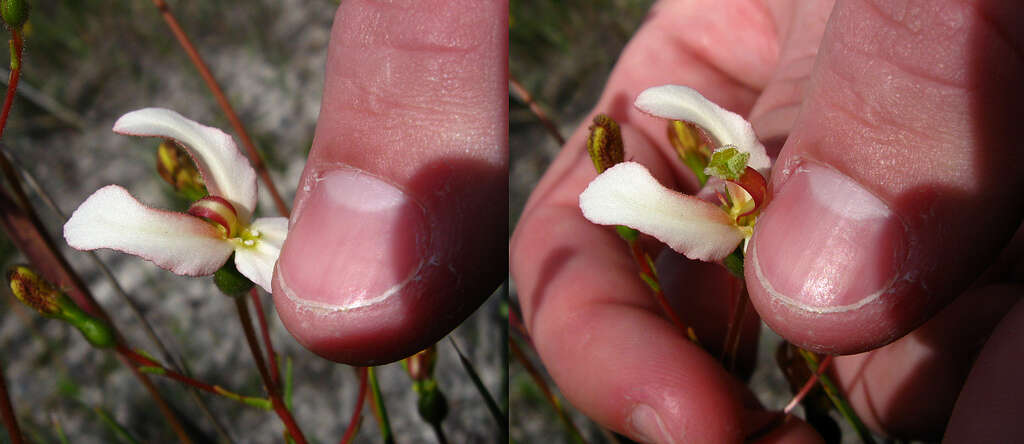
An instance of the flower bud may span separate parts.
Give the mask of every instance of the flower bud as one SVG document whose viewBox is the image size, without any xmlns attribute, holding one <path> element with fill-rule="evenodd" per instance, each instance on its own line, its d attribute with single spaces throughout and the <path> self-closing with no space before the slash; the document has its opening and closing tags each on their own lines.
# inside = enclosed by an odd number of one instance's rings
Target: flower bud
<svg viewBox="0 0 1024 444">
<path fill-rule="evenodd" d="M 9 27 L 13 29 L 18 29 L 28 20 L 29 14 L 29 5 L 27 0 L 0 0 L 0 16 Z"/>
<path fill-rule="evenodd" d="M 448 404 L 446 398 L 436 384 L 436 382 L 431 381 L 431 384 L 424 384 L 424 386 L 419 392 L 419 396 L 417 404 L 418 411 L 422 419 L 428 423 L 434 425 L 439 426 L 447 415 L 448 411 Z"/>
<path fill-rule="evenodd" d="M 433 372 L 436 362 L 437 353 L 435 344 L 407 358 L 402 361 L 403 366 L 413 381 L 420 381 L 432 379 Z"/>
<path fill-rule="evenodd" d="M 599 174 L 624 160 L 624 147 L 619 126 L 615 121 L 606 115 L 600 114 L 593 118 L 593 124 L 589 127 L 590 133 L 587 142 L 587 149 L 595 168 Z"/>
<path fill-rule="evenodd" d="M 15 266 L 8 272 L 8 277 L 12 291 L 20 301 L 36 310 L 44 316 L 63 320 L 78 329 L 93 346 L 100 348 L 106 348 L 115 345 L 117 340 L 111 328 L 104 322 L 91 316 L 82 310 L 62 292 L 56 289 L 29 267 L 23 266 Z"/>
<path fill-rule="evenodd" d="M 215 284 L 221 292 L 228 296 L 235 297 L 243 296 L 247 292 L 254 286 L 253 282 L 239 272 L 236 267 L 232 256 L 222 267 L 215 272 L 213 276 Z"/>
<path fill-rule="evenodd" d="M 708 178 L 705 169 L 708 165 L 711 153 L 708 147 L 704 142 L 696 126 L 688 122 L 673 120 L 668 124 L 668 137 L 679 158 L 687 167 L 693 171 L 702 186 L 706 183 Z"/>
<path fill-rule="evenodd" d="M 157 148 L 157 173 L 169 184 L 186 198 L 193 201 L 200 199 L 208 194 L 201 176 L 198 170 L 186 151 L 172 140 L 165 139 Z"/>
<path fill-rule="evenodd" d="M 42 314 L 51 317 L 59 315 L 61 310 L 57 300 L 63 295 L 32 269 L 22 265 L 16 265 L 9 270 L 8 275 L 9 284 L 13 294 L 18 300 Z"/>
</svg>

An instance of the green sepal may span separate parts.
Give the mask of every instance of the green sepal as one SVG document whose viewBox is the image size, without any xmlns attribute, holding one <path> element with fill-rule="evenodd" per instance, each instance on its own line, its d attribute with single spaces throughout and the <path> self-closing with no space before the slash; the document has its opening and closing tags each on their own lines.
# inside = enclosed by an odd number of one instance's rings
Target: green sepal
<svg viewBox="0 0 1024 444">
<path fill-rule="evenodd" d="M 707 173 L 705 171 L 708 166 L 706 159 L 698 153 L 694 152 L 688 152 L 683 155 L 682 160 L 685 165 L 693 172 L 698 180 L 701 187 L 702 187 L 707 183 L 708 177 Z"/>
<path fill-rule="evenodd" d="M 711 176 L 715 176 L 727 180 L 736 180 L 745 172 L 750 155 L 749 153 L 739 151 L 737 148 L 730 146 L 714 152 L 706 169 L 705 173 Z"/>
<path fill-rule="evenodd" d="M 639 237 L 639 231 L 626 226 L 618 225 L 614 227 L 618 234 L 622 239 L 631 244 L 636 241 Z"/>
<path fill-rule="evenodd" d="M 742 243 L 735 250 L 723 259 L 723 264 L 725 267 L 731 274 L 740 279 L 744 279 L 744 256 L 743 247 Z"/>
<path fill-rule="evenodd" d="M 224 294 L 231 297 L 238 297 L 243 295 L 254 287 L 254 283 L 238 271 L 234 262 L 233 254 L 224 265 L 214 273 L 213 279 L 219 290 Z"/>
</svg>

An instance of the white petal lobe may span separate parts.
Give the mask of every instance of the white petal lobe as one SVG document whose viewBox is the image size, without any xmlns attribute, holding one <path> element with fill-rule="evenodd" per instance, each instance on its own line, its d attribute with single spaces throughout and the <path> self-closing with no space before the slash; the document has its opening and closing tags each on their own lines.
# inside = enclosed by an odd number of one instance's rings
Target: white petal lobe
<svg viewBox="0 0 1024 444">
<path fill-rule="evenodd" d="M 642 111 L 657 117 L 690 122 L 704 129 L 715 142 L 717 148 L 731 144 L 741 151 L 751 153 L 748 165 L 766 176 L 772 164 L 764 147 L 758 140 L 749 122 L 739 115 L 723 108 L 704 97 L 692 88 L 676 85 L 664 85 L 646 89 L 636 99 L 634 105 Z"/>
<path fill-rule="evenodd" d="M 124 114 L 114 125 L 113 131 L 122 134 L 138 136 L 150 136 L 174 139 L 183 145 L 195 161 L 210 193 L 227 199 L 234 205 L 241 221 L 248 222 L 257 201 L 257 181 L 255 171 L 245 157 L 238 149 L 231 136 L 216 128 L 208 127 L 186 118 L 172 110 L 160 108 L 146 108 Z"/>
<path fill-rule="evenodd" d="M 241 273 L 268 292 L 272 292 L 271 283 L 274 268 L 287 234 L 288 219 L 283 216 L 256 219 L 250 227 L 250 231 L 259 232 L 259 238 L 252 247 L 243 245 L 236 248 L 235 255 L 236 268 Z"/>
<path fill-rule="evenodd" d="M 124 189 L 115 185 L 109 185 L 96 191 L 75 211 L 64 227 L 64 237 L 71 247 L 81 250 L 108 248 L 135 255 L 153 262 L 157 265 L 180 275 L 198 276 L 211 274 L 226 262 L 232 251 L 231 243 L 221 238 L 220 233 L 210 224 L 202 220 L 185 214 L 158 210 L 147 207 L 136 200 Z"/>
<path fill-rule="evenodd" d="M 665 188 L 640 164 L 633 162 L 623 162 L 607 170 L 596 178 L 580 196 L 580 206 L 585 217 L 596 224 L 607 225 L 625 225 L 657 238 L 675 250 L 692 259 L 707 261 L 719 260 L 730 254 L 744 238 L 744 233 L 734 226 L 729 216 L 714 204 Z"/>
</svg>

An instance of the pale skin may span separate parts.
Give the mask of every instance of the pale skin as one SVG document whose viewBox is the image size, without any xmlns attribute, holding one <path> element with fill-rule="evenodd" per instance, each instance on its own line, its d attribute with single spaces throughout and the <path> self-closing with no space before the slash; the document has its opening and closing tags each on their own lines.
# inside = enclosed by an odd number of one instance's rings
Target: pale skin
<svg viewBox="0 0 1024 444">
<path fill-rule="evenodd" d="M 628 157 L 646 165 L 663 184 L 692 192 L 696 183 L 665 141 L 665 122 L 632 109 L 632 99 L 645 88 L 665 84 L 686 84 L 728 109 L 747 116 L 777 162 L 770 181 L 775 194 L 754 235 L 746 262 L 746 280 L 754 306 L 764 321 L 789 340 L 804 347 L 848 355 L 836 359 L 835 374 L 864 421 L 877 431 L 904 438 L 964 440 L 982 436 L 997 441 L 1020 437 L 1020 407 L 1005 401 L 1021 394 L 1008 377 L 1021 370 L 1020 312 L 1021 244 L 1011 240 L 1024 212 L 1019 143 L 1019 112 L 1024 96 L 1018 82 L 1024 72 L 1022 18 L 1010 2 L 735 1 L 659 1 L 621 56 L 595 109 L 620 121 Z M 741 382 L 724 371 L 712 356 L 692 344 L 662 315 L 621 242 L 610 228 L 592 225 L 581 216 L 576 198 L 595 174 L 583 148 L 585 124 L 576 131 L 535 190 L 519 222 L 511 244 L 512 271 L 532 341 L 559 388 L 574 405 L 605 426 L 644 442 L 738 442 L 763 423 L 765 406 L 758 405 Z M 729 277 L 713 265 L 692 263 L 664 250 L 658 260 L 668 295 L 706 343 L 719 348 L 727 320 Z M 807 425 L 795 421 L 766 437 L 765 441 L 814 442 L 820 439 Z M 786 227 L 802 231 L 803 238 L 789 236 Z M 756 331 L 756 319 L 748 319 L 748 331 Z M 749 362 L 753 347 L 741 353 Z"/>
</svg>

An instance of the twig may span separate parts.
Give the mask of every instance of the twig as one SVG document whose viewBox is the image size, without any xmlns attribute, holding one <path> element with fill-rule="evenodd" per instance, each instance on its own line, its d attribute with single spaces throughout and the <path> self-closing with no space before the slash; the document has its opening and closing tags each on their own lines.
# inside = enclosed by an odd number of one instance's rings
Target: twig
<svg viewBox="0 0 1024 444">
<path fill-rule="evenodd" d="M 24 441 L 15 413 L 6 388 L 6 384 L 2 369 L 2 365 L 0 365 L 0 415 L 7 430 L 12 444 L 22 444 Z"/>
<path fill-rule="evenodd" d="M 361 416 L 367 393 L 368 384 L 367 380 L 368 376 L 368 370 L 364 367 L 359 367 L 358 371 L 360 382 L 356 404 L 348 425 L 344 434 L 340 442 L 342 444 L 349 444 L 354 437 L 360 426 L 361 420 Z"/>
<path fill-rule="evenodd" d="M 519 347 L 515 340 L 510 340 L 509 345 L 513 354 L 519 361 L 552 406 L 560 420 L 578 442 L 586 443 L 586 441 L 563 407 L 542 377 L 540 373 Z"/>
<path fill-rule="evenodd" d="M 270 410 L 272 407 L 269 399 L 241 395 L 225 389 L 219 386 L 206 383 L 167 368 L 160 363 L 138 353 L 122 344 L 118 344 L 115 349 L 116 352 L 138 365 L 140 369 L 176 380 L 194 388 L 241 402 L 248 405 Z"/>
<path fill-rule="evenodd" d="M 382 439 L 385 444 L 394 444 L 394 439 L 386 409 L 374 367 L 366 367 L 368 383 L 370 390 L 370 397 L 373 408 L 374 415 L 378 422 Z"/>
<path fill-rule="evenodd" d="M 522 101 L 527 104 L 529 108 L 552 137 L 557 141 L 560 146 L 565 144 L 565 140 L 559 131 L 556 124 L 550 118 L 536 102 L 532 96 L 515 78 L 510 76 L 509 81 L 509 86 L 517 97 Z"/>
<path fill-rule="evenodd" d="M 209 88 L 237 134 L 246 150 L 250 161 L 267 187 L 278 211 L 281 215 L 287 217 L 289 212 L 288 208 L 277 189 L 258 151 L 217 81 L 172 13 L 164 0 L 152 0 L 158 10 L 179 43 Z"/>
<path fill-rule="evenodd" d="M 294 418 L 284 404 L 279 389 L 272 381 L 263 358 L 248 309 L 246 297 L 233 297 L 236 307 L 251 354 L 256 362 L 257 368 L 274 409 L 282 421 L 287 431 L 298 444 L 306 444 L 306 439 Z"/>
<path fill-rule="evenodd" d="M 12 59 L 7 91 L 4 101 L 2 111 L 0 111 L 0 138 L 3 135 L 16 92 L 18 83 L 20 78 L 21 65 L 23 50 L 23 42 L 19 31 L 15 28 L 10 28 L 11 38 L 10 42 Z"/>
<path fill-rule="evenodd" d="M 735 370 L 737 359 L 738 348 L 740 341 L 746 309 L 749 299 L 746 289 L 745 284 L 741 279 L 732 277 L 732 286 L 736 295 L 734 299 L 733 308 L 729 317 L 727 332 L 723 347 L 721 359 L 724 367 L 731 372 Z"/>
<path fill-rule="evenodd" d="M 827 374 L 818 372 L 819 364 L 816 356 L 812 353 L 806 350 L 798 348 L 797 350 L 805 360 L 808 366 L 814 373 L 819 374 L 820 383 L 826 394 L 840 413 L 855 430 L 863 442 L 869 444 L 874 444 L 874 439 L 871 433 L 863 423 L 859 417 L 843 396 Z"/>
<path fill-rule="evenodd" d="M 262 338 L 266 348 L 266 352 L 269 364 L 271 378 L 274 385 L 281 386 L 281 377 L 276 354 L 274 350 L 269 331 L 267 320 L 263 310 L 258 288 L 253 287 L 250 294 L 256 312 L 258 323 L 260 327 Z"/>
</svg>

